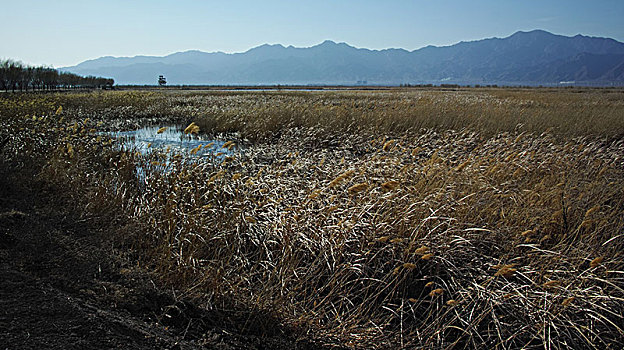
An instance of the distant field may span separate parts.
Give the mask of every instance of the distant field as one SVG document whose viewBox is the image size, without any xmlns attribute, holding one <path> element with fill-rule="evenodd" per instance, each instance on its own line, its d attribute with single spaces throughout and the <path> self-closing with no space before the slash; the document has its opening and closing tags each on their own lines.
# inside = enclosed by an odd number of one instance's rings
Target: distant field
<svg viewBox="0 0 624 350">
<path fill-rule="evenodd" d="M 243 329 L 257 334 L 268 330 L 258 314 L 267 315 L 322 344 L 362 348 L 551 348 L 622 348 L 624 340 L 624 89 L 499 89 L 493 88 L 407 89 L 328 91 L 179 91 L 162 90 L 51 94 L 4 94 L 0 96 L 4 164 L 16 169 L 33 168 L 58 191 L 71 191 L 81 209 L 96 217 L 120 220 L 120 228 L 109 235 L 122 251 L 131 252 L 137 264 L 155 272 L 164 284 L 193 299 L 202 306 L 252 315 Z M 152 146 L 147 153 L 121 150 L 102 132 L 144 126 L 188 125 L 192 122 L 235 154 L 194 157 L 191 151 L 179 155 Z"/>
</svg>

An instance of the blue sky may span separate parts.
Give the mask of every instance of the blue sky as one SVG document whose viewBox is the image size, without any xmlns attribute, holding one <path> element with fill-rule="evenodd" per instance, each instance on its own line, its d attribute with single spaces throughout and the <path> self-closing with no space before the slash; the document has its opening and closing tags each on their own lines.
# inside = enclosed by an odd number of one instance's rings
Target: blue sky
<svg viewBox="0 0 624 350">
<path fill-rule="evenodd" d="M 301 47 L 313 46 L 327 39 L 373 49 L 394 48 L 416 49 L 429 45 L 445 45 L 491 37 L 505 37 L 519 30 L 543 29 L 557 34 L 601 36 L 624 41 L 624 0 L 471 0 L 322 0 L 310 1 L 232 0 L 228 1 L 152 0 L 110 0 L 106 1 L 74 0 L 43 1 L 39 0 L 0 0 L 0 22 L 3 28 L 0 43 L 0 57 L 17 59 L 29 64 L 45 64 L 57 67 L 73 65 L 88 59 L 106 56 L 162 55 L 194 49 L 205 51 L 242 52 L 264 43 L 290 45 Z"/>
</svg>

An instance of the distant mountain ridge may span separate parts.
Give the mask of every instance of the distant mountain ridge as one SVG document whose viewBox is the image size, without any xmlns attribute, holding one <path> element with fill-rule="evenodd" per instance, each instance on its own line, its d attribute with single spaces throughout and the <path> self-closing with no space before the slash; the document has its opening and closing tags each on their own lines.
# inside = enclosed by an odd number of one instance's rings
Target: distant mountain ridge
<svg viewBox="0 0 624 350">
<path fill-rule="evenodd" d="M 506 38 L 491 38 L 440 47 L 430 46 L 412 51 L 400 49 L 369 50 L 327 40 L 315 46 L 304 48 L 265 44 L 241 53 L 228 54 L 221 52 L 208 53 L 195 50 L 175 53 L 166 56 L 104 57 L 83 62 L 75 66 L 60 69 L 78 74 L 113 77 L 117 84 L 155 85 L 159 75 L 165 75 L 170 85 L 271 85 L 275 84 L 320 85 L 351 85 L 358 84 L 383 85 L 443 83 L 473 84 L 550 85 L 561 84 L 624 85 L 624 44 L 612 39 L 578 35 L 571 37 L 557 35 L 541 30 L 527 32 L 518 32 Z"/>
</svg>

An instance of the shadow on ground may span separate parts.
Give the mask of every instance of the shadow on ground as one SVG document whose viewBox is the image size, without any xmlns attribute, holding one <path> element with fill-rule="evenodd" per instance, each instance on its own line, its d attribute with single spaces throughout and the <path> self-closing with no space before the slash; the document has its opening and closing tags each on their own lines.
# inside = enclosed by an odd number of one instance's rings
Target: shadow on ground
<svg viewBox="0 0 624 350">
<path fill-rule="evenodd" d="M 175 293 L 158 286 L 147 271 L 130 267 L 128 262 L 116 254 L 105 234 L 113 223 L 103 224 L 96 219 L 71 211 L 66 199 L 52 188 L 28 175 L 15 173 L 5 164 L 0 164 L 0 282 L 0 338 L 6 349 L 50 348 L 67 349 L 106 349 L 113 348 L 136 349 L 310 349 L 319 346 L 298 338 L 295 334 L 267 316 L 253 311 L 207 310 L 198 307 L 192 301 L 176 298 Z"/>
</svg>

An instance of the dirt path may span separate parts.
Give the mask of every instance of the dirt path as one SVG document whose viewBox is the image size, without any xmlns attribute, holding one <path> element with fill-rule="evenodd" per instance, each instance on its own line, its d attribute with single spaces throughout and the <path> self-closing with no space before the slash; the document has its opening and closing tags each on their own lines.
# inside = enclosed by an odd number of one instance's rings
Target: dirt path
<svg viewBox="0 0 624 350">
<path fill-rule="evenodd" d="M 127 262 L 115 257 L 99 229 L 102 225 L 89 218 L 80 217 L 66 211 L 61 200 L 35 181 L 18 181 L 5 169 L 0 169 L 0 349 L 108 349 L 113 348 L 136 349 L 288 349 L 315 348 L 310 344 L 298 341 L 278 330 L 269 336 L 238 334 L 230 326 L 220 324 L 219 312 L 199 309 L 192 302 L 176 299 L 172 293 L 158 288 L 147 272 L 124 267 Z"/>
</svg>

